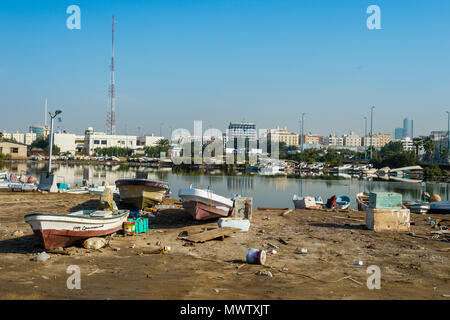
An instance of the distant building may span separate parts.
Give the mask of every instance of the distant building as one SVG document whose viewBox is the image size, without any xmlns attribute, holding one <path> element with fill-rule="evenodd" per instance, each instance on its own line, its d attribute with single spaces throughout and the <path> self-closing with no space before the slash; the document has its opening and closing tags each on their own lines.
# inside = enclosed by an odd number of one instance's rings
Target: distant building
<svg viewBox="0 0 450 320">
<path fill-rule="evenodd" d="M 400 140 L 403 146 L 403 150 L 406 151 L 415 151 L 416 149 L 413 142 L 413 141 L 414 140 L 409 137 L 405 137 L 405 138 Z"/>
<path fill-rule="evenodd" d="M 12 142 L 8 141 L 0 140 L 0 153 L 5 154 L 3 155 L 8 155 L 13 159 L 26 159 L 27 157 L 27 147 L 25 144 Z"/>
<path fill-rule="evenodd" d="M 325 139 L 323 136 L 317 135 L 308 134 L 304 134 L 303 137 L 303 146 L 305 149 L 305 145 L 319 145 L 324 143 Z M 301 141 L 300 142 L 301 144 Z"/>
<path fill-rule="evenodd" d="M 286 127 L 284 128 L 277 127 L 277 129 L 274 129 L 270 130 L 267 136 L 267 139 L 271 141 L 278 142 L 283 142 L 288 146 L 298 146 L 299 144 L 299 134 L 288 131 Z"/>
<path fill-rule="evenodd" d="M 404 129 L 402 128 L 396 128 L 394 134 L 394 136 L 395 140 L 399 140 L 403 139 L 404 135 Z"/>
<path fill-rule="evenodd" d="M 228 127 L 226 137 L 227 137 L 227 141 L 229 140 L 233 140 L 236 138 L 245 140 L 246 138 L 250 141 L 256 141 L 257 139 L 257 135 L 256 124 L 252 123 L 230 123 Z"/>
<path fill-rule="evenodd" d="M 372 146 L 375 148 L 379 148 L 384 147 L 384 146 L 392 141 L 392 139 L 391 135 L 379 133 L 372 136 Z M 370 147 L 371 143 L 371 139 L 370 135 L 362 138 L 362 145 L 365 146 Z"/>
<path fill-rule="evenodd" d="M 36 134 L 37 138 L 46 138 L 49 134 L 50 129 L 48 125 L 44 125 L 46 126 L 30 126 L 29 131 L 31 133 L 32 133 Z"/>
<path fill-rule="evenodd" d="M 403 121 L 403 128 L 396 128 L 394 132 L 394 137 L 396 140 L 400 140 L 407 137 L 413 138 L 414 136 L 414 127 L 413 120 L 408 120 L 410 119 L 406 118 Z"/>
<path fill-rule="evenodd" d="M 159 141 L 165 139 L 165 137 L 161 136 L 155 136 L 153 133 L 152 135 L 148 135 L 140 137 L 137 140 L 137 145 L 139 146 L 148 147 L 152 147 L 157 145 Z"/>
<path fill-rule="evenodd" d="M 137 136 L 117 135 L 109 135 L 103 132 L 94 132 L 93 128 L 88 128 L 85 132 L 85 144 L 84 149 L 86 155 L 91 155 L 95 153 L 95 149 L 100 148 L 118 147 L 123 148 L 128 148 L 133 150 L 137 148 Z"/>
<path fill-rule="evenodd" d="M 361 147 L 361 137 L 353 132 L 350 132 L 350 134 L 346 135 L 343 136 L 343 145 L 347 147 Z"/>
<path fill-rule="evenodd" d="M 343 137 L 335 135 L 336 134 L 330 134 L 329 136 L 325 137 L 325 145 L 330 146 L 338 147 L 340 146 L 344 146 L 344 141 Z"/>
</svg>

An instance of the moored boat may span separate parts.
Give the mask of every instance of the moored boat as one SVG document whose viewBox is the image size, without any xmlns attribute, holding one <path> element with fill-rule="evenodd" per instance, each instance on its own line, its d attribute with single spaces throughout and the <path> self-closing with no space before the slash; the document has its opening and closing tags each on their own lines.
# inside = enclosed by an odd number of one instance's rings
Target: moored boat
<svg viewBox="0 0 450 320">
<path fill-rule="evenodd" d="M 131 205 L 137 209 L 143 209 L 146 207 L 151 207 L 154 205 L 162 202 L 166 193 L 169 188 L 168 184 L 164 182 L 145 179 L 122 179 L 115 182 L 116 186 L 119 190 L 120 196 L 120 200 L 125 203 Z"/>
<path fill-rule="evenodd" d="M 412 201 L 414 202 L 409 201 L 405 201 L 404 200 L 403 205 L 409 209 L 411 213 L 422 214 L 426 214 L 430 209 L 430 204 L 425 202 L 418 202 Z"/>
<path fill-rule="evenodd" d="M 321 197 L 319 196 L 315 197 L 309 196 L 304 196 L 306 197 L 294 195 L 293 197 L 293 201 L 295 209 L 318 209 L 323 208 L 323 201 Z"/>
<path fill-rule="evenodd" d="M 358 193 L 356 197 L 358 209 L 360 211 L 365 211 L 368 209 L 369 205 L 369 193 L 367 192 L 360 192 L 362 193 Z"/>
<path fill-rule="evenodd" d="M 334 196 L 327 200 L 327 203 L 324 205 L 328 208 L 344 209 L 348 209 L 351 203 L 351 198 L 345 195 L 340 195 L 338 196 L 334 195 Z"/>
<path fill-rule="evenodd" d="M 207 190 L 196 188 L 179 189 L 179 196 L 183 203 L 183 208 L 192 215 L 195 220 L 205 220 L 222 217 L 225 217 L 229 215 L 233 207 L 233 202 L 231 199 L 223 197 L 214 193 L 210 190 Z"/>
<path fill-rule="evenodd" d="M 438 201 L 436 202 L 431 202 L 429 211 L 430 213 L 443 214 L 450 214 L 450 201 Z"/>
<path fill-rule="evenodd" d="M 113 233 L 122 229 L 123 224 L 126 220 L 129 214 L 129 210 L 111 211 L 84 210 L 66 214 L 35 213 L 24 216 L 25 221 L 30 225 L 34 233 L 42 239 L 44 244 L 45 249 L 51 249 L 69 246 L 80 242 L 88 238 L 108 235 Z"/>
</svg>

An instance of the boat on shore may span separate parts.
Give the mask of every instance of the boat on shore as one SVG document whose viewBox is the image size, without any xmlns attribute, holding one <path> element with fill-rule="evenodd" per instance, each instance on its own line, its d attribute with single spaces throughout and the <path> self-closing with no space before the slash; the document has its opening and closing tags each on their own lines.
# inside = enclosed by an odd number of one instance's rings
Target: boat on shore
<svg viewBox="0 0 450 320">
<path fill-rule="evenodd" d="M 121 201 L 130 205 L 140 210 L 146 207 L 151 207 L 157 204 L 162 202 L 166 193 L 169 188 L 168 184 L 164 182 L 152 180 L 144 179 L 122 179 L 115 182 L 116 186 L 119 190 L 120 196 Z"/>
<path fill-rule="evenodd" d="M 295 209 L 319 209 L 323 208 L 323 201 L 321 197 L 319 196 L 315 197 L 309 196 L 304 196 L 306 197 L 294 195 L 293 197 L 293 201 Z"/>
<path fill-rule="evenodd" d="M 369 193 L 367 192 L 360 192 L 362 193 L 358 193 L 356 197 L 357 203 L 358 211 L 366 211 L 369 207 Z"/>
<path fill-rule="evenodd" d="M 206 220 L 215 218 L 226 217 L 231 213 L 233 206 L 233 202 L 231 199 L 223 197 L 214 193 L 210 190 L 195 188 L 186 188 L 184 189 L 180 189 L 178 194 L 183 203 L 183 208 L 196 220 Z"/>
<path fill-rule="evenodd" d="M 430 209 L 430 203 L 423 202 L 409 201 L 404 201 L 403 204 L 405 207 L 409 209 L 411 213 L 422 214 L 426 214 Z"/>
<path fill-rule="evenodd" d="M 27 215 L 23 218 L 31 227 L 34 233 L 42 239 L 45 249 L 52 249 L 69 246 L 80 242 L 88 238 L 109 235 L 122 229 L 123 224 L 127 219 L 129 212 L 128 210 L 113 211 L 83 210 L 67 214 L 35 213 Z"/>
<path fill-rule="evenodd" d="M 438 201 L 436 202 L 431 202 L 430 205 L 429 213 L 444 214 L 450 214 L 450 201 Z"/>
<path fill-rule="evenodd" d="M 345 195 L 338 195 L 340 196 L 334 195 L 334 196 L 327 200 L 326 204 L 324 205 L 328 208 L 334 208 L 343 210 L 348 209 L 351 203 L 351 198 Z"/>
</svg>

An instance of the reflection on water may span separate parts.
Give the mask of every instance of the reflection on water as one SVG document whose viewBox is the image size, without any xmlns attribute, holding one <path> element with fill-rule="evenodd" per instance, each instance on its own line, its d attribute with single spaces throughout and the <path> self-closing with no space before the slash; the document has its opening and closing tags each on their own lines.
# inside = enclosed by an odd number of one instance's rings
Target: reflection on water
<svg viewBox="0 0 450 320">
<path fill-rule="evenodd" d="M 95 184 L 101 184 L 105 181 L 112 186 L 117 179 L 143 177 L 154 180 L 159 180 L 168 182 L 172 191 L 173 197 L 178 198 L 178 190 L 187 187 L 191 184 L 195 187 L 205 188 L 209 186 L 217 193 L 226 196 L 236 193 L 254 198 L 255 206 L 293 207 L 292 198 L 294 194 L 303 195 L 320 196 L 325 200 L 334 195 L 344 194 L 350 196 L 352 200 L 351 208 L 356 208 L 356 194 L 365 191 L 400 192 L 405 200 L 417 200 L 421 198 L 424 191 L 433 194 L 439 194 L 443 200 L 449 200 L 449 183 L 428 183 L 424 186 L 419 183 L 396 182 L 390 181 L 375 181 L 354 179 L 330 178 L 310 178 L 306 177 L 296 178 L 283 176 L 279 177 L 270 177 L 254 175 L 239 175 L 231 176 L 219 171 L 209 175 L 201 174 L 197 171 L 184 173 L 180 172 L 175 173 L 169 168 L 160 170 L 144 167 L 133 167 L 118 165 L 90 165 L 68 164 L 55 164 L 54 171 L 57 181 L 73 185 L 80 184 L 85 180 Z M 11 172 L 37 176 L 48 169 L 45 163 L 30 162 L 26 163 L 5 164 L 5 169 Z"/>
</svg>

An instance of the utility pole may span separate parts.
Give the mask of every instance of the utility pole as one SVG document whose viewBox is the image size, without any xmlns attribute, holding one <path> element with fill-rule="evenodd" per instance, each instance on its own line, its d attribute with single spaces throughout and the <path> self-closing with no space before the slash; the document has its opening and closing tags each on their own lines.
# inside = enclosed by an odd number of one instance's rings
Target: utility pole
<svg viewBox="0 0 450 320">
<path fill-rule="evenodd" d="M 160 123 L 160 137 L 162 137 L 162 129 L 163 123 Z"/>
<path fill-rule="evenodd" d="M 365 157 L 365 161 L 367 161 L 367 117 L 364 117 L 365 123 L 364 140 L 364 147 Z"/>
<path fill-rule="evenodd" d="M 302 113 L 301 128 L 302 126 L 301 131 L 301 152 L 303 152 L 304 136 L 304 117 L 305 113 Z"/>
<path fill-rule="evenodd" d="M 49 159 L 49 163 L 48 174 L 51 174 L 52 159 L 53 143 L 53 130 L 54 118 L 58 115 L 62 113 L 62 111 L 60 110 L 56 110 L 54 116 L 50 111 L 49 113 L 51 118 L 50 129 L 50 144 Z"/>
<path fill-rule="evenodd" d="M 371 121 L 370 138 L 370 160 L 372 160 L 373 146 L 372 140 L 373 132 L 373 110 L 375 107 L 376 106 L 372 106 L 371 109 Z"/>
<path fill-rule="evenodd" d="M 448 123 L 447 140 L 447 152 L 450 152 L 450 112 L 448 111 L 446 111 L 448 118 Z"/>
</svg>

